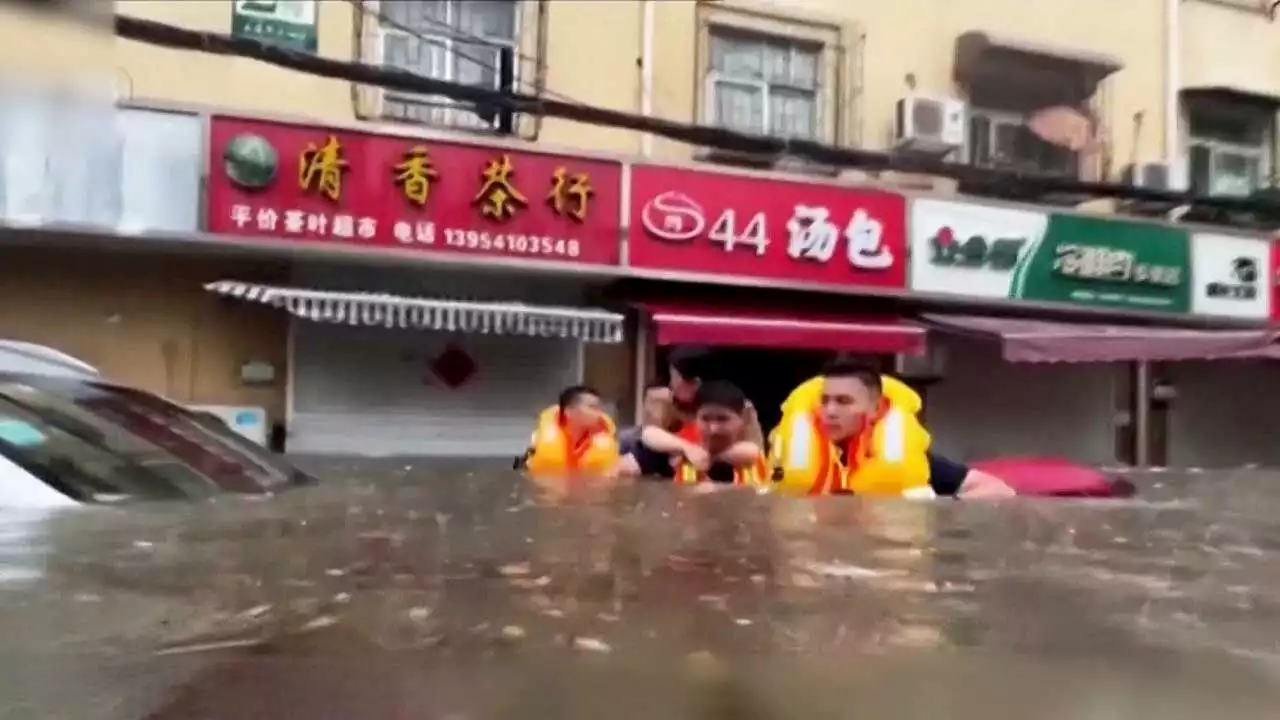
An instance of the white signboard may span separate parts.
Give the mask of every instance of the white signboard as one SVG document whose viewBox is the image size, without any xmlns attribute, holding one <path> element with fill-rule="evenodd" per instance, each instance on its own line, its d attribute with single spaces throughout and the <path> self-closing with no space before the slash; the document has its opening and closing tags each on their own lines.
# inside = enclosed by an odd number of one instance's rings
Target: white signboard
<svg viewBox="0 0 1280 720">
<path fill-rule="evenodd" d="M 1221 317 L 1264 320 L 1270 316 L 1271 291 L 1268 279 L 1270 256 L 1270 243 L 1265 239 L 1206 233 L 1197 233 L 1192 236 L 1191 254 L 1193 287 L 1192 314 Z"/>
<path fill-rule="evenodd" d="M 963 295 L 982 298 L 1011 298 L 1015 270 L 1020 262 L 1044 236 L 1048 223 L 1048 214 L 1031 211 L 940 200 L 920 199 L 912 201 L 910 212 L 910 289 L 921 292 Z"/>
</svg>

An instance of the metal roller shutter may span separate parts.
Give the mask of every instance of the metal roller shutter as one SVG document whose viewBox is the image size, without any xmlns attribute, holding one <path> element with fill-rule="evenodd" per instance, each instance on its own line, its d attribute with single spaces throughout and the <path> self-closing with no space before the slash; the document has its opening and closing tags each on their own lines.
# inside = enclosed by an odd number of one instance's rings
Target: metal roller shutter
<svg viewBox="0 0 1280 720">
<path fill-rule="evenodd" d="M 560 388 L 581 380 L 581 344 L 573 340 L 342 327 L 296 321 L 293 349 L 293 412 L 288 445 L 290 451 L 311 454 L 416 455 L 466 457 L 516 456 L 524 447 L 537 412 L 553 402 Z M 452 346 L 463 352 L 474 364 L 474 375 L 454 389 L 434 375 L 431 364 Z"/>
</svg>

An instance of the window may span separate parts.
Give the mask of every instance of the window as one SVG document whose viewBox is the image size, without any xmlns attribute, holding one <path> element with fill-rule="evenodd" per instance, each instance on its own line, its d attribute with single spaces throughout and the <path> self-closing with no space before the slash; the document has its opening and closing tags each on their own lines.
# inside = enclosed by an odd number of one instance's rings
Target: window
<svg viewBox="0 0 1280 720">
<path fill-rule="evenodd" d="M 1034 134 L 1026 125 L 1026 116 L 1022 114 L 978 109 L 972 109 L 970 113 L 968 152 L 971 163 L 981 167 L 1034 172 L 1075 177 L 1079 172 L 1079 158 L 1074 151 L 1048 143 Z"/>
<path fill-rule="evenodd" d="M 1198 104 L 1188 107 L 1189 147 L 1189 178 L 1192 191 L 1200 194 L 1245 196 L 1269 184 L 1272 168 L 1272 147 L 1274 140 L 1274 115 L 1268 110 L 1225 104 Z"/>
<path fill-rule="evenodd" d="M 748 133 L 806 139 L 819 139 L 822 132 L 819 103 L 822 45 L 712 28 L 709 39 L 709 60 L 705 99 L 708 122 L 729 129 Z"/>
<path fill-rule="evenodd" d="M 499 89 L 499 70 L 503 48 L 509 49 L 513 57 L 518 57 L 518 6 L 516 0 L 385 0 L 380 3 L 380 39 L 383 64 L 435 79 Z M 384 96 L 383 115 L 391 119 L 488 129 L 489 125 L 468 109 L 457 108 L 450 99 L 387 91 Z"/>
<path fill-rule="evenodd" d="M 235 436 L 231 429 L 206 421 L 180 407 L 143 392 L 73 380 L 49 378 L 0 377 L 0 454 L 59 492 L 81 502 L 113 502 L 136 499 L 160 500 L 201 498 L 227 492 L 261 493 L 308 481 L 308 477 L 266 451 Z"/>
</svg>

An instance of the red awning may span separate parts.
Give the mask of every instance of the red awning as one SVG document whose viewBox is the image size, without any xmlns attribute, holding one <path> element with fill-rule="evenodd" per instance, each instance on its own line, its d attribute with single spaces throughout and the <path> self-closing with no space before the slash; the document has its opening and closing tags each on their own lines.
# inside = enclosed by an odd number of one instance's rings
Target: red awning
<svg viewBox="0 0 1280 720">
<path fill-rule="evenodd" d="M 1012 362 L 1069 362 L 1168 361 L 1204 359 L 1280 357 L 1280 348 L 1275 344 L 1280 332 L 1275 329 L 1200 329 L 1071 323 L 1034 320 L 968 316 L 926 315 L 925 319 L 939 328 L 961 334 L 990 337 L 1001 342 L 1005 359 Z"/>
<path fill-rule="evenodd" d="M 926 330 L 921 325 L 894 318 L 865 318 L 792 314 L 781 312 L 669 305 L 645 304 L 642 308 L 651 313 L 657 332 L 657 345 L 688 344 L 843 351 L 873 354 L 922 354 L 925 348 Z"/>
</svg>

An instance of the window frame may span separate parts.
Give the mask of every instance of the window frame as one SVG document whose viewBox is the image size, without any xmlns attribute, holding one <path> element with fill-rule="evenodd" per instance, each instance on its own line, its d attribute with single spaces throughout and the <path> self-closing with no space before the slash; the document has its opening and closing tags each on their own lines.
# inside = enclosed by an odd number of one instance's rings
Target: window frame
<svg viewBox="0 0 1280 720">
<path fill-rule="evenodd" d="M 1263 108 L 1231 103 L 1201 101 L 1186 102 L 1184 112 L 1186 119 L 1186 139 L 1185 143 L 1187 186 L 1211 195 L 1219 157 L 1232 155 L 1257 161 L 1257 175 L 1247 195 L 1269 186 L 1271 180 L 1276 174 L 1276 143 L 1280 125 L 1277 121 L 1276 113 Z M 1255 145 L 1196 133 L 1193 129 L 1197 117 L 1207 119 L 1230 117 L 1257 124 L 1261 136 Z M 1208 151 L 1208 175 L 1205 179 L 1206 185 L 1201 186 L 1193 175 L 1191 156 L 1196 149 Z"/>
<path fill-rule="evenodd" d="M 419 3 L 444 3 L 446 31 L 444 27 L 417 28 L 417 36 L 382 21 L 383 0 L 363 0 L 366 21 L 372 26 L 372 50 L 378 64 L 411 72 L 420 72 L 416 69 L 387 64 L 386 40 L 388 36 L 405 37 L 409 42 L 438 43 L 443 47 L 446 70 L 442 75 L 430 74 L 431 79 L 456 83 L 458 56 L 455 45 L 480 46 L 480 39 L 486 42 L 485 52 L 494 52 L 494 89 L 498 89 L 497 53 L 499 48 L 509 48 L 513 56 L 513 83 L 519 88 L 522 74 L 522 50 L 524 30 L 524 4 L 518 0 L 507 0 L 513 12 L 511 37 L 506 39 L 480 36 L 473 40 L 457 27 L 458 5 L 468 0 L 386 0 L 386 2 Z M 477 131 L 496 131 L 496 121 L 489 125 L 479 118 L 464 104 L 442 96 L 421 95 L 380 88 L 377 115 L 382 120 L 449 127 Z M 388 101 L 426 109 L 430 119 L 407 118 L 388 114 Z"/>
<path fill-rule="evenodd" d="M 1019 112 L 970 106 L 968 112 L 968 126 L 970 134 L 964 149 L 964 159 L 966 164 L 982 167 L 994 167 L 991 157 L 982 162 L 976 159 L 972 139 L 975 118 L 983 118 L 989 122 L 988 147 L 993 149 L 996 130 L 997 126 L 1014 126 L 1027 129 L 1029 114 Z M 1068 177 L 1079 178 L 1083 171 L 1081 154 L 1062 148 L 1073 156 L 1073 169 Z M 1038 167 L 1034 170 L 1050 172 L 1044 168 Z"/>
<path fill-rule="evenodd" d="M 809 92 L 813 96 L 812 133 L 809 137 L 785 136 L 794 139 L 823 141 L 828 134 L 825 102 L 824 97 L 829 93 L 828 84 L 823 82 L 827 69 L 826 64 L 827 44 L 819 41 L 740 28 L 728 24 L 707 23 L 706 34 L 708 52 L 704 62 L 703 121 L 716 127 L 725 127 L 717 117 L 717 85 L 721 83 L 760 87 L 762 94 L 762 136 L 781 137 L 772 132 L 771 100 L 774 87 L 795 92 Z M 730 76 L 714 69 L 710 47 L 718 39 L 734 42 L 754 42 L 763 45 L 775 44 L 786 46 L 792 59 L 805 46 L 812 46 L 814 63 L 814 87 L 810 89 L 770 82 L 766 79 Z"/>
</svg>

